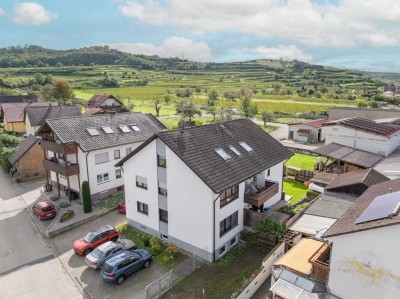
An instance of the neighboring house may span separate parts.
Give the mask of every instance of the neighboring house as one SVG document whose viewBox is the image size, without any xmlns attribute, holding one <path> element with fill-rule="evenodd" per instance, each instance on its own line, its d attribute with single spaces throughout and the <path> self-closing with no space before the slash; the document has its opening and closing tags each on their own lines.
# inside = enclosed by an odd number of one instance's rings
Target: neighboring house
<svg viewBox="0 0 400 299">
<path fill-rule="evenodd" d="M 89 116 L 103 114 L 107 112 L 100 108 L 87 108 L 85 112 L 82 114 L 85 116 Z"/>
<path fill-rule="evenodd" d="M 23 140 L 15 153 L 8 158 L 13 168 L 16 173 L 12 174 L 19 180 L 24 181 L 40 178 L 46 176 L 46 171 L 43 165 L 43 150 L 41 149 L 40 142 L 42 140 L 32 135 L 30 135 Z"/>
<path fill-rule="evenodd" d="M 123 175 L 121 169 L 114 166 L 120 159 L 124 157 L 146 140 L 166 127 L 150 114 L 138 113 L 120 113 L 85 117 L 81 116 L 56 119 L 47 119 L 35 134 L 42 137 L 41 145 L 45 152 L 44 166 L 48 171 L 49 175 L 48 179 L 59 192 L 68 189 L 80 193 L 82 181 L 88 181 L 90 186 L 91 194 L 93 200 L 103 199 L 123 191 Z"/>
<path fill-rule="evenodd" d="M 270 290 L 273 294 L 273 298 L 278 299 L 313 298 L 321 298 L 330 299 L 337 298 L 329 294 L 326 287 L 329 271 L 329 258 L 331 247 L 329 243 L 313 239 L 302 239 L 291 249 L 277 261 L 272 266 L 271 286 Z"/>
<path fill-rule="evenodd" d="M 25 116 L 25 110 L 27 107 L 42 106 L 48 106 L 52 103 L 44 102 L 31 102 L 33 103 L 25 102 L 22 103 L 10 103 L 2 104 L 1 107 L 3 118 L 4 126 L 4 130 L 8 132 L 22 133 L 26 133 Z"/>
<path fill-rule="evenodd" d="M 316 143 L 325 140 L 325 137 L 322 128 L 323 124 L 328 121 L 325 119 L 316 119 L 318 120 L 313 120 L 300 123 L 289 124 L 289 132 L 288 139 L 291 139 L 297 141 L 309 143 Z"/>
<path fill-rule="evenodd" d="M 338 120 L 346 118 L 351 118 L 355 116 L 361 117 L 361 118 L 373 120 L 377 119 L 394 118 L 398 118 L 400 113 L 399 109 L 374 108 L 352 107 L 330 107 L 329 110 L 329 120 Z"/>
<path fill-rule="evenodd" d="M 400 298 L 400 261 L 397 257 L 400 246 L 400 217 L 399 213 L 400 201 L 400 178 L 371 186 L 367 191 L 363 193 L 353 205 L 322 237 L 326 238 L 333 243 L 330 261 L 330 271 L 328 283 L 328 288 L 331 293 L 339 297 L 353 299 Z"/>
<path fill-rule="evenodd" d="M 388 156 L 392 152 L 400 146 L 400 126 L 392 123 L 379 123 L 375 121 L 356 117 L 352 118 L 344 119 L 325 123 L 323 128 L 326 137 L 325 144 L 335 143 L 355 148 L 384 156 Z"/>
<path fill-rule="evenodd" d="M 50 119 L 68 117 L 77 116 L 81 116 L 82 112 L 78 106 L 52 106 L 40 107 L 35 106 L 31 107 L 26 107 L 26 113 L 25 117 L 26 133 L 29 134 L 35 134 L 38 129 L 45 123 L 46 119 Z"/>
<path fill-rule="evenodd" d="M 236 120 L 171 131 L 159 132 L 119 162 L 116 166 L 121 166 L 124 172 L 127 221 L 138 229 L 172 243 L 209 261 L 216 261 L 238 243 L 244 220 L 244 209 L 262 210 L 264 206 L 271 206 L 282 198 L 283 163 L 293 154 L 249 119 Z"/>
<path fill-rule="evenodd" d="M 334 143 L 330 143 L 313 150 L 313 152 L 318 154 L 321 156 L 326 157 L 325 160 L 321 159 L 318 167 L 319 171 L 323 171 L 332 172 L 337 174 L 355 171 L 355 170 L 371 168 L 378 164 L 382 160 L 385 158 L 381 155 L 377 154 Z"/>
<path fill-rule="evenodd" d="M 111 95 L 105 94 L 101 95 L 94 95 L 91 99 L 90 98 L 86 104 L 86 108 L 89 109 L 97 108 L 109 113 L 109 112 L 113 111 L 114 112 L 121 112 L 123 106 L 124 106 L 122 102 L 120 101 L 115 97 Z"/>
<path fill-rule="evenodd" d="M 323 193 L 325 187 L 333 181 L 338 175 L 339 174 L 324 172 L 320 172 L 311 179 L 310 178 L 310 182 L 309 189 L 321 193 Z"/>
<path fill-rule="evenodd" d="M 1 106 L 6 103 L 28 103 L 37 102 L 39 101 L 37 97 L 33 95 L 12 96 L 5 95 L 0 95 L 0 115 L 2 119 L 2 111 Z"/>
</svg>

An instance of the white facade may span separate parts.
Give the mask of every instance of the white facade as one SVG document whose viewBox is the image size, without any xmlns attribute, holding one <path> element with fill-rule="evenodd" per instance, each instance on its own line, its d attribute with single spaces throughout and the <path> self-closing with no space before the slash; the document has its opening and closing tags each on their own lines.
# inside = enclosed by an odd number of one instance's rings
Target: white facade
<svg viewBox="0 0 400 299">
<path fill-rule="evenodd" d="M 26 133 L 28 137 L 30 134 L 35 135 L 36 132 L 39 128 L 39 126 L 32 126 L 29 119 L 28 115 L 26 113 L 25 123 L 26 129 Z"/>
<path fill-rule="evenodd" d="M 239 184 L 238 198 L 221 207 L 219 199 L 220 195 L 213 192 L 182 160 L 159 139 L 155 139 L 144 148 L 124 163 L 125 196 L 127 211 L 127 221 L 138 229 L 175 244 L 179 247 L 195 254 L 207 260 L 212 261 L 221 257 L 237 244 L 243 225 L 244 195 L 245 181 Z M 263 171 L 264 179 L 274 180 L 280 183 L 280 192 L 282 187 L 282 180 L 283 162 L 271 168 L 269 177 L 265 176 L 268 171 Z M 220 223 L 237 212 L 237 225 L 220 235 Z M 166 158 L 166 168 L 159 167 L 157 163 L 157 154 Z M 137 177 L 145 178 L 147 185 L 147 189 L 136 186 Z M 168 223 L 160 219 L 160 209 L 168 211 Z M 148 208 L 147 215 L 139 210 L 138 204 L 146 204 Z M 167 196 L 159 194 L 158 186 L 167 189 Z M 280 199 L 280 193 L 270 200 L 274 202 Z"/>
<path fill-rule="evenodd" d="M 322 128 L 318 128 L 305 124 L 292 124 L 290 125 L 289 126 L 289 134 L 288 139 L 292 139 L 297 141 L 304 142 L 314 143 L 319 142 L 325 140 L 324 132 L 323 132 Z M 305 130 L 311 130 L 308 132 L 299 132 L 297 131 L 302 129 Z"/>
<path fill-rule="evenodd" d="M 116 100 L 112 98 L 109 98 L 105 100 L 100 106 L 101 107 L 105 107 L 116 106 L 114 105 L 120 106 L 121 104 Z"/>
<path fill-rule="evenodd" d="M 359 130 L 338 125 L 332 125 L 328 126 L 324 126 L 323 129 L 325 136 L 325 144 L 333 143 L 337 143 L 341 145 L 347 146 L 373 153 L 385 156 L 387 156 L 400 146 L 400 133 L 397 134 L 390 137 L 383 136 L 366 132 Z"/>
<path fill-rule="evenodd" d="M 331 254 L 328 288 L 329 292 L 341 298 L 352 299 L 373 299 L 380 298 L 385 299 L 400 298 L 400 260 L 398 257 L 398 253 L 400 246 L 400 238 L 398 238 L 400 231 L 400 225 L 393 225 L 359 232 L 336 236 L 328 238 L 333 242 Z"/>
</svg>

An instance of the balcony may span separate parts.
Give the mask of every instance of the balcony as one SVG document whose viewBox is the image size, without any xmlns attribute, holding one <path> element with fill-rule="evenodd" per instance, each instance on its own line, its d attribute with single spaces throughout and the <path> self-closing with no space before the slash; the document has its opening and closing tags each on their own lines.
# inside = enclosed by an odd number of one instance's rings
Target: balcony
<svg viewBox="0 0 400 299">
<path fill-rule="evenodd" d="M 55 172 L 66 177 L 74 175 L 79 174 L 79 165 L 77 164 L 61 163 L 58 162 L 57 159 L 52 158 L 49 160 L 44 160 L 43 163 L 44 167 L 48 170 Z"/>
<path fill-rule="evenodd" d="M 326 284 L 328 279 L 330 268 L 329 264 L 330 252 L 330 248 L 328 244 L 324 244 L 310 259 L 309 262 L 311 263 L 312 267 L 311 273 L 310 277 L 324 284 Z"/>
<path fill-rule="evenodd" d="M 256 206 L 260 206 L 279 192 L 279 184 L 276 182 L 265 180 L 265 184 L 264 187 L 260 188 L 253 187 L 253 190 L 249 190 L 245 191 L 244 198 L 244 202 L 251 205 Z"/>
<path fill-rule="evenodd" d="M 65 155 L 78 153 L 77 152 L 77 146 L 75 143 L 71 144 L 59 144 L 52 141 L 46 140 L 41 140 L 40 143 L 42 149 L 51 151 L 52 152 L 61 154 Z"/>
</svg>

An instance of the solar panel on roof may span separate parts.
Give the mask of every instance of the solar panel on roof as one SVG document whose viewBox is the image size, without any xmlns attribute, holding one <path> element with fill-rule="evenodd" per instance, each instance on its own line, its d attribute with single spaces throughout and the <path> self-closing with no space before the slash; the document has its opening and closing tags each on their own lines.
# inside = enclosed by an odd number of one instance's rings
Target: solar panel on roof
<svg viewBox="0 0 400 299">
<path fill-rule="evenodd" d="M 379 219 L 383 219 L 395 214 L 399 211 L 400 203 L 400 192 L 395 192 L 389 193 L 376 197 L 363 212 L 356 220 L 354 224 L 358 224 L 370 221 L 378 220 Z"/>
</svg>

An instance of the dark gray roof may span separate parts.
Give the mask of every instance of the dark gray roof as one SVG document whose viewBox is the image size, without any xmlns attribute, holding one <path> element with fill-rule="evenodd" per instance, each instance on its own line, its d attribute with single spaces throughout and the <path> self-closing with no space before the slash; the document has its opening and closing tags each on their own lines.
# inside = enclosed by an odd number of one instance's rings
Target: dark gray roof
<svg viewBox="0 0 400 299">
<path fill-rule="evenodd" d="M 371 203 L 376 197 L 390 193 L 400 191 L 400 179 L 396 179 L 377 184 L 370 187 L 360 196 L 349 210 L 329 229 L 323 234 L 323 237 L 328 237 L 351 233 L 388 226 L 400 224 L 400 214 L 396 214 L 391 217 L 355 224 L 356 220 Z"/>
<path fill-rule="evenodd" d="M 121 106 L 124 104 L 112 95 L 108 94 L 103 94 L 101 95 L 94 95 L 91 99 L 90 98 L 86 104 L 86 107 L 89 108 L 97 108 L 106 100 L 110 98 L 111 98 L 117 101 Z"/>
<path fill-rule="evenodd" d="M 0 95 L 0 104 L 7 103 L 13 103 L 32 102 L 38 102 L 38 100 L 37 96 L 31 95 L 13 96 L 4 95 Z"/>
<path fill-rule="evenodd" d="M 369 168 L 372 167 L 385 157 L 383 156 L 365 151 L 342 145 L 335 143 L 330 143 L 313 150 L 315 153 L 335 159 L 338 159 L 345 162 L 365 168 Z"/>
<path fill-rule="evenodd" d="M 338 219 L 353 205 L 357 198 L 358 197 L 346 194 L 330 193 L 328 192 L 323 194 L 305 210 L 304 214 L 314 215 L 317 216 Z"/>
<path fill-rule="evenodd" d="M 48 119 L 45 124 L 39 129 L 37 134 L 40 134 L 43 129 L 47 124 L 50 128 L 60 139 L 64 143 L 72 143 L 76 142 L 83 151 L 87 151 L 111 147 L 145 141 L 153 135 L 161 131 L 166 128 L 156 119 L 151 114 L 137 113 L 120 113 L 118 114 L 110 114 L 104 115 L 86 116 L 52 119 Z M 96 136 L 92 136 L 88 133 L 87 128 L 96 128 L 100 134 Z M 110 134 L 106 134 L 101 128 L 103 126 L 110 126 L 114 133 Z M 130 131 L 129 133 L 124 133 L 119 129 L 118 125 L 127 125 Z M 136 124 L 141 129 L 135 133 L 128 125 Z"/>
<path fill-rule="evenodd" d="M 10 160 L 11 165 L 13 165 L 18 162 L 23 155 L 35 144 L 40 140 L 36 137 L 32 135 L 30 135 L 22 141 L 17 150 L 14 154 L 9 157 L 9 162 Z"/>
<path fill-rule="evenodd" d="M 32 126 L 40 126 L 45 123 L 45 119 L 52 119 L 57 118 L 77 116 L 81 116 L 82 112 L 78 106 L 51 106 L 47 107 L 26 107 L 26 113 Z"/>
<path fill-rule="evenodd" d="M 220 192 L 251 177 L 256 174 L 277 164 L 289 158 L 293 153 L 248 119 L 239 119 L 221 123 L 211 124 L 184 129 L 183 133 L 179 130 L 159 132 L 153 139 L 158 137 L 208 186 L 216 193 Z M 233 158 L 226 161 L 214 151 L 220 147 Z M 147 145 L 142 143 L 142 145 L 118 163 L 117 166 L 121 166 L 127 160 Z M 242 141 L 246 142 L 254 151 L 248 152 L 238 143 Z M 238 156 L 228 148 L 233 145 L 242 155 Z"/>
</svg>

